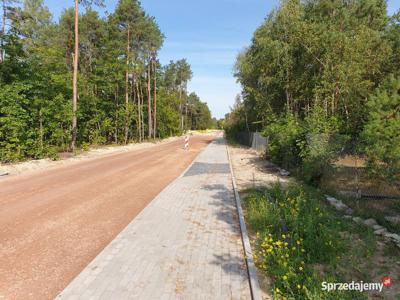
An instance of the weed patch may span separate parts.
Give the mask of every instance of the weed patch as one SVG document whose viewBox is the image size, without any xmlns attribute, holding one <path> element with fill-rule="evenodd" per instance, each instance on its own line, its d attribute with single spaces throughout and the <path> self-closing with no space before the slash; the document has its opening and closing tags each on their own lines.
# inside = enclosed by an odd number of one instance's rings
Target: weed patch
<svg viewBox="0 0 400 300">
<path fill-rule="evenodd" d="M 352 224 L 342 219 L 321 200 L 322 195 L 312 189 L 296 185 L 284 189 L 279 185 L 269 188 L 247 191 L 245 202 L 247 218 L 251 230 L 255 232 L 256 237 L 253 243 L 255 251 L 254 258 L 258 267 L 271 278 L 276 299 L 366 299 L 365 295 L 359 292 L 351 291 L 337 291 L 328 293 L 321 290 L 322 281 L 331 282 L 346 282 L 346 277 L 339 274 L 340 266 L 344 261 L 342 254 L 350 250 L 352 236 L 346 234 L 347 230 L 351 229 Z M 373 252 L 374 236 L 361 246 L 367 249 L 361 255 L 366 257 Z"/>
</svg>

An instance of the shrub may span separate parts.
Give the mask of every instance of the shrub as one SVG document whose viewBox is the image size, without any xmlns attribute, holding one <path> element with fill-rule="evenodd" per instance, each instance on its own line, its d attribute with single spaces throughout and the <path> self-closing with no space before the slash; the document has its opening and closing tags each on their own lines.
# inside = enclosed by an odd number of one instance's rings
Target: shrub
<svg viewBox="0 0 400 300">
<path fill-rule="evenodd" d="M 306 182 L 316 184 L 319 182 L 325 170 L 331 166 L 332 160 L 338 155 L 340 147 L 345 143 L 345 138 L 340 138 L 337 134 L 339 126 L 337 119 L 333 117 L 327 117 L 325 112 L 321 106 L 315 106 L 312 111 L 305 119 L 302 128 L 303 133 L 298 141 L 298 145 L 301 150 L 300 152 L 300 156 L 302 160 L 302 177 Z"/>
<path fill-rule="evenodd" d="M 285 168 L 299 170 L 303 180 L 309 183 L 318 183 L 325 169 L 330 167 L 332 161 L 338 154 L 340 149 L 347 140 L 346 136 L 341 136 L 337 134 L 339 126 L 337 119 L 333 117 L 327 117 L 324 110 L 317 105 L 304 120 L 300 121 L 291 115 L 286 115 L 271 122 L 264 130 L 264 135 L 269 137 L 268 153 L 271 157 L 272 161 Z"/>
<path fill-rule="evenodd" d="M 298 146 L 297 141 L 301 132 L 300 129 L 300 125 L 297 119 L 291 115 L 287 115 L 277 119 L 268 124 L 263 133 L 264 135 L 269 137 L 268 147 L 267 151 L 273 162 L 283 166 L 285 168 L 291 169 L 296 167 L 300 164 L 299 154 L 300 150 Z"/>
</svg>

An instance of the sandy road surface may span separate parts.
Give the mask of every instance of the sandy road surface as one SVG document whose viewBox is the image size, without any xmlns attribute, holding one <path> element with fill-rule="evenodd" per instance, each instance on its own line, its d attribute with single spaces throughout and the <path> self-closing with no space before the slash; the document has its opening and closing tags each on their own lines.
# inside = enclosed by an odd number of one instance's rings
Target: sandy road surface
<svg viewBox="0 0 400 300">
<path fill-rule="evenodd" d="M 0 299 L 52 299 L 166 186 L 182 172 L 213 137 L 209 136 L 198 136 L 191 138 L 191 151 L 184 151 L 180 140 L 146 149 L 113 155 L 58 168 L 0 180 Z"/>
</svg>

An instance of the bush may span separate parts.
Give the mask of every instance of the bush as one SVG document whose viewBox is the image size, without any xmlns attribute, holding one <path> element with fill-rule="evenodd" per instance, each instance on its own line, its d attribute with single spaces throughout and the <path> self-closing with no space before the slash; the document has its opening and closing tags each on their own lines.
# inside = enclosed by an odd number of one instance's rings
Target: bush
<svg viewBox="0 0 400 300">
<path fill-rule="evenodd" d="M 301 122 L 291 115 L 287 115 L 271 122 L 264 130 L 264 135 L 269 137 L 268 153 L 271 157 L 273 162 L 286 168 L 293 170 L 298 170 L 301 175 L 302 179 L 309 183 L 318 183 L 325 169 L 330 167 L 332 161 L 338 154 L 340 149 L 346 141 L 346 137 L 337 135 L 339 126 L 338 121 L 332 117 L 326 117 L 324 110 L 320 107 L 316 106 L 308 116 Z"/>
<path fill-rule="evenodd" d="M 302 128 L 302 134 L 298 141 L 298 144 L 301 150 L 300 155 L 302 162 L 302 178 L 309 183 L 318 184 L 325 170 L 331 167 L 332 160 L 337 157 L 340 149 L 346 140 L 343 135 L 339 140 L 337 133 L 339 126 L 337 119 L 333 117 L 327 117 L 322 107 L 316 106 L 312 111 L 305 119 Z"/>
<path fill-rule="evenodd" d="M 283 166 L 284 168 L 291 169 L 299 166 L 300 162 L 300 155 L 299 157 L 300 149 L 297 143 L 301 133 L 299 121 L 291 115 L 287 115 L 285 116 L 274 120 L 267 126 L 263 132 L 264 135 L 269 137 L 268 147 L 267 151 L 273 162 Z"/>
</svg>

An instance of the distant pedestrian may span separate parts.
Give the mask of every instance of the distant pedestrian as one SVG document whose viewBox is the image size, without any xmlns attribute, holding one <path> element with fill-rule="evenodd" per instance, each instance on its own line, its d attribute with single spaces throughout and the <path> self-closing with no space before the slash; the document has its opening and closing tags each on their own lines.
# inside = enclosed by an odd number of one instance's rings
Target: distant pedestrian
<svg viewBox="0 0 400 300">
<path fill-rule="evenodd" d="M 189 150 L 189 138 L 188 134 L 185 138 L 184 149 L 185 150 Z"/>
</svg>

